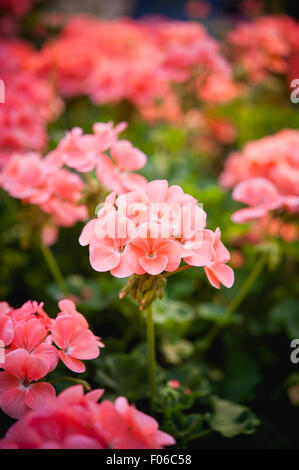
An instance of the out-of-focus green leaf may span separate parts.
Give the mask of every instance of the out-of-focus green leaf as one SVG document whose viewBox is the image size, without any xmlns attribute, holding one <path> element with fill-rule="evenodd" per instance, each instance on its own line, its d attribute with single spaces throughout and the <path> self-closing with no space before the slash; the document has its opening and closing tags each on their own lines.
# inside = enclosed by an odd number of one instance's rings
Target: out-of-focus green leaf
<svg viewBox="0 0 299 470">
<path fill-rule="evenodd" d="M 220 398 L 216 396 L 211 397 L 212 414 L 208 417 L 208 421 L 212 429 L 218 432 L 224 437 L 231 438 L 240 434 L 251 434 L 255 432 L 256 428 L 259 424 L 259 420 L 249 408 Z"/>
</svg>

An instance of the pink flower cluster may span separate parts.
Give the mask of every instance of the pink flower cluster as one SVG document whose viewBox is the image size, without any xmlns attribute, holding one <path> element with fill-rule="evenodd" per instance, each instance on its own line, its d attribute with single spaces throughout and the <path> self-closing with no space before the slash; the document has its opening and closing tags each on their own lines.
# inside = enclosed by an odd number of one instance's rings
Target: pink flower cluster
<svg viewBox="0 0 299 470">
<path fill-rule="evenodd" d="M 7 434 L 0 442 L 0 449 L 146 449 L 160 449 L 165 446 L 175 444 L 175 440 L 168 434 L 159 430 L 157 421 L 151 417 L 138 410 L 123 397 L 119 397 L 113 402 L 107 401 L 97 402 L 103 394 L 103 390 L 94 390 L 84 395 L 82 386 L 78 385 L 68 388 L 46 406 L 35 411 L 30 411 L 8 430 Z"/>
<path fill-rule="evenodd" d="M 233 270 L 225 264 L 231 259 L 229 253 L 220 240 L 220 232 L 219 227 L 215 232 L 206 229 L 206 214 L 191 195 L 185 194 L 180 186 L 168 186 L 167 180 L 157 180 L 149 183 L 141 190 L 132 191 L 118 197 L 113 193 L 107 197 L 104 206 L 97 212 L 97 218 L 92 220 L 84 227 L 79 240 L 81 245 L 89 245 L 90 259 L 91 266 L 98 272 L 110 271 L 115 277 L 126 277 L 132 274 L 143 274 L 158 275 L 165 271 L 174 273 L 179 267 L 182 259 L 189 265 L 203 267 L 209 280 L 214 287 L 219 288 L 221 283 L 227 287 L 231 287 L 234 280 Z"/>
<path fill-rule="evenodd" d="M 25 203 L 38 205 L 43 212 L 53 217 L 49 224 L 67 227 L 87 218 L 88 212 L 86 205 L 81 203 L 82 196 L 85 188 L 85 184 L 81 176 L 69 169 L 84 173 L 96 170 L 97 177 L 107 188 L 121 194 L 144 187 L 146 183 L 145 177 L 131 172 L 143 167 L 146 162 L 146 155 L 126 140 L 118 140 L 118 134 L 126 128 L 126 123 L 121 123 L 114 127 L 112 122 L 106 123 L 97 123 L 93 126 L 94 134 L 83 134 L 82 129 L 76 127 L 66 134 L 55 150 L 49 153 L 43 158 L 38 153 L 14 153 L 0 173 L 0 186 L 13 197 L 20 199 Z"/>
<path fill-rule="evenodd" d="M 145 178 L 132 172 L 141 169 L 146 163 L 146 157 L 144 153 L 135 147 L 127 140 L 118 140 L 118 135 L 127 127 L 126 123 L 122 122 L 117 125 L 113 128 L 113 124 L 110 120 L 108 123 L 96 123 L 93 127 L 94 134 L 83 134 L 82 129 L 77 127 L 71 130 L 60 142 L 57 148 L 45 158 L 53 164 L 59 166 L 65 165 L 82 173 L 89 172 L 95 169 L 98 178 L 107 188 L 120 194 L 142 187 L 146 184 Z M 106 154 L 109 150 L 109 156 Z"/>
<path fill-rule="evenodd" d="M 299 213 L 299 155 L 298 151 L 299 137 L 299 131 L 286 129 L 272 136 L 267 136 L 255 141 L 247 143 L 241 152 L 235 152 L 230 155 L 226 163 L 224 171 L 219 180 L 224 187 L 231 187 L 237 185 L 233 192 L 233 198 L 249 206 L 249 208 L 238 211 L 233 215 L 233 220 L 237 222 L 245 222 L 249 220 L 262 217 L 272 210 L 283 209 L 291 213 Z"/>
<path fill-rule="evenodd" d="M 41 380 L 56 368 L 59 359 L 71 370 L 75 372 L 85 372 L 85 366 L 82 360 L 93 359 L 99 356 L 99 348 L 103 346 L 99 338 L 94 336 L 89 329 L 87 321 L 76 309 L 75 304 L 70 300 L 65 299 L 59 302 L 60 311 L 55 320 L 49 317 L 43 308 L 43 303 L 39 304 L 35 301 L 28 301 L 21 308 L 15 309 L 11 307 L 5 302 L 0 303 L 0 344 L 2 348 L 1 353 L 2 357 L 0 366 L 3 370 L 0 374 L 0 408 L 7 414 L 18 419 L 30 409 L 36 409 L 43 406 L 55 397 L 55 388 L 49 383 Z"/>
<path fill-rule="evenodd" d="M 171 86 L 173 82 L 184 83 L 196 75 L 200 78 L 193 81 L 193 88 L 200 98 L 209 102 L 222 102 L 230 100 L 239 93 L 232 77 L 231 66 L 220 53 L 218 43 L 208 35 L 203 26 L 192 22 L 183 22 L 154 19 L 143 21 L 136 21 L 125 19 L 106 21 L 87 16 L 79 15 L 68 20 L 60 36 L 55 40 L 47 43 L 36 57 L 35 64 L 37 70 L 43 75 L 54 76 L 59 90 L 65 97 L 86 94 L 97 104 L 117 102 L 123 99 L 128 100 L 138 107 L 145 117 L 155 118 L 178 116 L 180 112 L 179 98 Z M 70 48 L 74 53 L 69 54 Z"/>
<path fill-rule="evenodd" d="M 53 219 L 52 221 L 55 225 L 68 227 L 73 225 L 78 221 L 86 219 L 88 214 L 87 206 L 80 204 L 84 184 L 80 176 L 64 168 L 58 168 L 50 158 L 42 158 L 40 154 L 34 153 L 14 153 L 2 170 L 0 174 L 0 186 L 11 196 L 15 198 L 21 199 L 24 203 L 37 205 L 47 214 L 51 215 Z"/>
<path fill-rule="evenodd" d="M 0 166 L 5 163 L 13 152 L 39 151 L 43 149 L 47 142 L 47 123 L 61 112 L 62 108 L 62 103 L 56 94 L 50 81 L 39 76 L 30 70 L 29 62 L 30 62 L 35 53 L 31 46 L 24 42 L 15 40 L 11 41 L 0 40 L 1 79 L 4 81 L 4 103 L 0 104 L 0 125 L 1 129 L 0 142 Z"/>
<path fill-rule="evenodd" d="M 228 33 L 227 39 L 228 45 L 228 51 L 236 63 L 241 64 L 248 74 L 251 80 L 255 82 L 259 82 L 265 78 L 271 73 L 280 74 L 288 74 L 290 63 L 294 55 L 298 56 L 299 32 L 299 25 L 294 18 L 284 16 L 267 16 L 258 18 L 251 22 L 246 23 L 242 23 L 233 31 Z"/>
</svg>

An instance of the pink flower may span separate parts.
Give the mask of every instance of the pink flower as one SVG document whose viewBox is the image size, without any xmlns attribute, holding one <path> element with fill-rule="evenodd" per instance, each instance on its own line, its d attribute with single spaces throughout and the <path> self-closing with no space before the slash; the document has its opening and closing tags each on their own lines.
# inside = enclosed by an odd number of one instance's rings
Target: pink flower
<svg viewBox="0 0 299 470">
<path fill-rule="evenodd" d="M 174 240 L 154 238 L 150 239 L 136 239 L 131 241 L 126 250 L 126 254 L 127 262 L 129 266 L 135 274 L 145 274 L 146 272 L 152 275 L 157 275 L 165 271 L 174 271 L 179 267 L 181 260 L 181 252 L 179 244 Z"/>
<path fill-rule="evenodd" d="M 33 204 L 41 204 L 50 197 L 51 190 L 47 185 L 47 179 L 49 176 L 46 166 L 42 162 L 41 156 L 33 152 L 26 155 L 22 154 L 14 154 L 9 161 L 0 174 L 0 183 L 3 189 L 5 190 L 13 197 L 27 201 Z"/>
<path fill-rule="evenodd" d="M 130 405 L 125 397 L 120 397 L 115 400 L 114 404 L 107 401 L 102 402 L 98 409 L 97 416 L 103 427 L 103 434 L 109 443 L 111 448 L 126 449 L 134 448 L 135 449 L 160 449 L 164 446 L 175 444 L 175 440 L 169 435 L 159 430 L 157 421 L 151 417 L 137 410 L 134 406 Z"/>
<path fill-rule="evenodd" d="M 56 158 L 61 160 L 62 164 L 65 164 L 71 168 L 73 168 L 80 172 L 88 172 L 94 169 L 96 165 L 98 156 L 96 149 L 96 139 L 94 135 L 84 135 L 82 129 L 78 127 L 76 127 L 69 131 L 66 135 L 60 142 L 55 151 Z"/>
<path fill-rule="evenodd" d="M 218 227 L 215 232 L 216 233 L 210 232 L 208 236 L 212 238 L 212 256 L 211 261 L 204 266 L 204 269 L 210 283 L 216 288 L 220 288 L 220 283 L 229 288 L 233 285 L 234 281 L 234 272 L 230 267 L 226 265 L 230 258 L 230 254 L 221 241 L 221 233 Z"/>
<path fill-rule="evenodd" d="M 43 203 L 40 206 L 43 211 L 52 215 L 54 221 L 57 225 L 69 227 L 73 225 L 78 221 L 86 219 L 88 214 L 87 207 L 84 205 L 80 204 L 81 195 L 84 185 L 79 175 L 73 173 L 63 168 L 49 176 L 47 184 L 51 192 L 49 198 Z"/>
<path fill-rule="evenodd" d="M 271 182 L 264 178 L 252 178 L 240 183 L 234 188 L 232 196 L 235 200 L 242 202 L 250 206 L 249 208 L 241 209 L 235 212 L 232 217 L 233 222 L 243 223 L 253 219 L 264 217 L 269 211 L 277 209 L 282 206 L 282 199 L 276 188 Z"/>
<path fill-rule="evenodd" d="M 169 435 L 159 430 L 156 420 L 137 410 L 134 406 L 130 405 L 124 397 L 119 397 L 114 403 L 107 401 L 97 403 L 103 392 L 102 390 L 94 390 L 84 395 L 82 386 L 74 386 L 64 391 L 55 399 L 47 402 L 46 406 L 29 412 L 10 428 L 6 434 L 5 438 L 0 441 L 0 448 L 5 449 L 13 448 L 26 449 L 117 449 L 160 449 L 164 446 L 175 444 L 175 440 Z"/>
<path fill-rule="evenodd" d="M 28 351 L 22 349 L 18 349 L 7 354 L 5 358 L 5 363 L 3 364 L 4 372 L 0 372 L 0 407 L 5 413 L 15 418 L 19 418 L 27 411 L 31 408 L 35 409 L 46 405 L 46 403 L 55 397 L 55 390 L 51 384 L 45 382 L 31 383 L 37 381 L 46 375 L 48 371 L 48 365 L 40 358 L 35 356 L 31 356 Z"/>
<path fill-rule="evenodd" d="M 97 169 L 97 176 L 109 189 L 119 194 L 121 194 L 143 187 L 146 183 L 145 178 L 140 175 L 129 173 L 143 167 L 146 163 L 146 157 L 144 153 L 133 147 L 130 141 L 122 140 L 113 144 L 110 150 L 112 161 L 104 154 L 100 154 Z"/>
<path fill-rule="evenodd" d="M 58 352 L 60 358 L 68 368 L 75 372 L 84 372 L 86 368 L 82 360 L 90 359 L 94 359 L 98 357 L 100 353 L 97 338 L 93 335 L 91 331 L 81 326 L 80 322 L 71 315 L 61 315 L 63 316 L 58 316 L 52 329 L 52 337 L 54 342 L 60 349 Z"/>
<path fill-rule="evenodd" d="M 99 122 L 93 125 L 93 131 L 96 137 L 96 147 L 99 153 L 109 150 L 113 145 L 117 142 L 118 136 L 121 133 L 125 130 L 127 126 L 127 122 L 120 122 L 113 128 L 113 121 L 108 121 L 107 123 L 103 123 Z"/>
<path fill-rule="evenodd" d="M 132 274 L 141 275 L 147 273 L 154 276 L 165 272 L 173 272 L 179 267 L 182 258 L 190 265 L 216 269 L 216 263 L 221 278 L 220 270 L 224 271 L 228 277 L 222 280 L 226 286 L 232 286 L 233 276 L 230 268 L 224 265 L 229 259 L 229 254 L 220 241 L 220 232 L 215 234 L 205 229 L 206 223 L 206 213 L 198 206 L 195 198 L 185 193 L 181 187 L 176 185 L 168 186 L 167 180 L 157 180 L 146 184 L 144 188 L 116 197 L 115 193 L 110 194 L 106 199 L 104 206 L 97 212 L 97 218 L 90 221 L 84 228 L 79 239 L 79 243 L 84 246 L 89 245 L 90 263 L 95 270 L 101 272 L 110 271 L 115 277 L 126 277 Z M 225 252 L 226 256 L 220 257 L 221 246 Z"/>
</svg>

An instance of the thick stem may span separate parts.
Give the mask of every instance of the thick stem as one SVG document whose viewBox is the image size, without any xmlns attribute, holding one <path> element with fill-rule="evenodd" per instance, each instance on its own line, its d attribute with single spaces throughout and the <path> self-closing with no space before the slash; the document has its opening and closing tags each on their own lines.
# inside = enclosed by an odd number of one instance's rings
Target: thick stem
<svg viewBox="0 0 299 470">
<path fill-rule="evenodd" d="M 230 319 L 233 314 L 242 303 L 251 289 L 256 280 L 264 267 L 267 261 L 267 256 L 262 256 L 255 265 L 253 269 L 244 283 L 241 288 L 237 295 L 233 300 L 228 306 L 226 310 L 226 314 L 224 320 L 222 324 L 215 325 L 210 331 L 205 339 L 205 351 L 209 348 L 216 337 L 223 327 L 225 327 L 227 323 Z"/>
<path fill-rule="evenodd" d="M 69 296 L 69 293 L 62 274 L 58 264 L 53 254 L 48 246 L 46 245 L 41 241 L 40 245 L 42 253 L 47 264 L 51 272 L 54 279 L 58 285 L 61 291 L 65 296 Z"/>
<path fill-rule="evenodd" d="M 147 335 L 148 357 L 148 374 L 149 378 L 150 398 L 150 406 L 152 412 L 154 407 L 155 391 L 155 345 L 154 324 L 153 320 L 152 305 L 146 310 L 147 320 Z"/>
</svg>

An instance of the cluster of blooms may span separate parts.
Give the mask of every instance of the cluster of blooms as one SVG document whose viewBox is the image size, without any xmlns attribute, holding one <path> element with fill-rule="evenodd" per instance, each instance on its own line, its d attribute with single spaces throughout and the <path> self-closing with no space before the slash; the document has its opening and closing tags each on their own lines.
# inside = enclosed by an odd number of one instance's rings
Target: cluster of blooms
<svg viewBox="0 0 299 470">
<path fill-rule="evenodd" d="M 134 274 L 141 275 L 147 273 L 153 276 L 159 275 L 165 271 L 170 272 L 176 271 L 179 267 L 182 259 L 190 266 L 203 266 L 209 280 L 214 287 L 219 288 L 221 283 L 227 287 L 231 287 L 234 277 L 232 269 L 226 265 L 230 258 L 229 253 L 220 240 L 220 231 L 218 227 L 215 232 L 206 229 L 206 214 L 191 195 L 185 194 L 180 186 L 168 186 L 167 180 L 157 180 L 149 183 L 142 189 L 138 190 L 116 197 L 115 193 L 111 193 L 106 199 L 104 206 L 98 211 L 97 218 L 89 221 L 82 231 L 79 241 L 81 245 L 89 245 L 90 261 L 93 268 L 99 272 L 110 271 L 115 277 L 126 277 Z"/>
<path fill-rule="evenodd" d="M 73 128 L 60 142 L 58 146 L 54 151 L 47 155 L 46 159 L 56 166 L 60 166 L 65 165 L 82 173 L 90 172 L 95 169 L 98 178 L 107 188 L 120 194 L 142 187 L 146 184 L 145 177 L 131 172 L 141 169 L 146 163 L 146 157 L 144 153 L 135 147 L 127 140 L 118 140 L 118 136 L 127 126 L 126 122 L 121 122 L 113 128 L 113 124 L 110 120 L 108 123 L 96 123 L 93 127 L 94 134 L 83 134 L 82 129 L 77 127 Z M 105 152 L 109 151 L 110 157 Z"/>
<path fill-rule="evenodd" d="M 247 143 L 241 152 L 233 152 L 227 160 L 225 168 L 220 178 L 221 185 L 228 188 L 235 186 L 233 193 L 233 198 L 251 207 L 236 212 L 232 218 L 237 222 L 242 222 L 266 216 L 269 211 L 283 208 L 290 213 L 297 213 L 299 209 L 299 155 L 298 151 L 299 137 L 299 131 L 286 129 L 271 136 L 267 136 L 255 141 Z"/>
<path fill-rule="evenodd" d="M 264 79 L 269 73 L 282 74 L 288 75 L 289 79 L 293 74 L 293 67 L 295 56 L 298 61 L 299 47 L 299 24 L 293 18 L 285 16 L 267 16 L 258 18 L 251 22 L 242 23 L 233 31 L 228 33 L 227 39 L 229 52 L 235 62 L 242 65 L 252 81 L 258 82 Z M 297 79 L 297 76 L 292 77 Z"/>
<path fill-rule="evenodd" d="M 159 430 L 157 421 L 153 418 L 138 410 L 123 397 L 119 397 L 113 402 L 105 400 L 97 404 L 104 391 L 99 389 L 94 390 L 84 395 L 82 386 L 78 385 L 69 388 L 64 391 L 55 399 L 42 408 L 29 412 L 10 428 L 5 436 L 0 442 L 0 449 L 112 449 L 160 449 L 164 446 L 176 444 L 173 437 Z"/>
<path fill-rule="evenodd" d="M 56 368 L 59 358 L 71 370 L 75 372 L 85 372 L 85 366 L 82 360 L 93 359 L 99 356 L 99 348 L 103 346 L 99 338 L 94 336 L 90 330 L 87 321 L 76 309 L 75 304 L 70 300 L 66 299 L 59 302 L 60 312 L 55 319 L 50 318 L 43 308 L 43 303 L 39 304 L 35 301 L 28 301 L 21 308 L 15 309 L 4 302 L 0 302 L 0 336 L 2 352 L 0 379 L 0 408 L 9 415 L 18 419 L 30 409 L 37 409 L 52 400 L 55 396 L 55 389 L 50 383 L 40 380 Z"/>
<path fill-rule="evenodd" d="M 178 115 L 180 110 L 178 99 L 171 86 L 172 82 L 188 82 L 192 76 L 196 76 L 193 85 L 199 97 L 207 102 L 225 102 L 235 97 L 238 90 L 232 78 L 231 67 L 220 53 L 218 43 L 210 37 L 201 25 L 191 22 L 179 22 L 156 19 L 137 22 L 129 19 L 120 19 L 112 21 L 104 21 L 91 17 L 79 15 L 69 19 L 60 35 L 57 39 L 46 44 L 40 53 L 36 54 L 36 67 L 41 74 L 49 74 L 56 77 L 58 88 L 63 95 L 68 96 L 87 94 L 97 104 L 116 102 L 122 99 L 127 99 L 137 106 L 145 116 L 151 118 Z M 75 52 L 69 55 L 69 49 Z"/>
<path fill-rule="evenodd" d="M 52 216 L 52 221 L 47 221 L 47 225 L 71 226 L 80 220 L 86 219 L 88 214 L 87 207 L 80 204 L 84 184 L 80 176 L 64 168 L 57 168 L 52 162 L 50 158 L 42 158 L 40 154 L 31 152 L 27 153 L 14 153 L 10 158 L 8 162 L 3 168 L 0 174 L 0 184 L 2 188 L 15 198 L 21 199 L 24 203 L 37 205 L 41 208 L 43 212 Z"/>
<path fill-rule="evenodd" d="M 47 123 L 56 116 L 62 110 L 62 102 L 57 96 L 52 85 L 48 80 L 37 76 L 36 72 L 30 71 L 29 63 L 35 53 L 31 46 L 22 41 L 14 40 L 10 41 L 4 40 L 0 40 L 1 79 L 4 81 L 4 103 L 0 105 L 0 125 L 1 129 L 0 144 L 0 166 L 4 164 L 13 152 L 38 151 L 44 148 L 47 142 Z"/>
<path fill-rule="evenodd" d="M 14 153 L 0 173 L 0 186 L 12 196 L 30 204 L 38 205 L 42 211 L 52 216 L 52 223 L 59 226 L 72 226 L 78 221 L 87 219 L 88 213 L 87 207 L 81 201 L 85 186 L 81 177 L 63 166 L 82 173 L 86 173 L 96 169 L 98 179 L 110 189 L 120 194 L 143 187 L 146 183 L 145 177 L 131 172 L 143 167 L 146 162 L 146 155 L 135 147 L 127 140 L 118 140 L 118 135 L 126 127 L 126 123 L 121 123 L 114 127 L 112 122 L 106 123 L 97 123 L 93 126 L 94 134 L 84 134 L 80 128 L 74 128 L 62 139 L 56 149 L 48 154 L 43 158 L 38 153 Z M 106 153 L 109 149 L 109 157 Z"/>
</svg>

